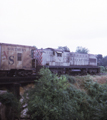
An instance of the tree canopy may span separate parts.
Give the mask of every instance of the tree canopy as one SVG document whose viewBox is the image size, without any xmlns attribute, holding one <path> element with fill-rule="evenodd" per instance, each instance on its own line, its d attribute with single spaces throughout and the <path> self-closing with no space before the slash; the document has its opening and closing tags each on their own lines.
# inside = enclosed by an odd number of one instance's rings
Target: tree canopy
<svg viewBox="0 0 107 120">
<path fill-rule="evenodd" d="M 104 58 L 103 56 L 102 62 L 102 66 L 107 66 L 107 56 L 105 56 Z"/>
<path fill-rule="evenodd" d="M 77 53 L 88 54 L 89 50 L 88 49 L 84 47 L 78 46 L 76 49 L 76 51 Z"/>
<path fill-rule="evenodd" d="M 70 50 L 67 46 L 61 47 L 63 46 L 59 46 L 58 49 L 62 49 L 61 50 L 70 52 Z"/>
</svg>

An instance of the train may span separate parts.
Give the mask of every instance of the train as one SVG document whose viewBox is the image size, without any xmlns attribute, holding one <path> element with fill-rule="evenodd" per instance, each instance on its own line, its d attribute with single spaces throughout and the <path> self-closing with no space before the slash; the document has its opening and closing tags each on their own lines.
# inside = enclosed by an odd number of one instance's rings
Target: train
<svg viewBox="0 0 107 120">
<path fill-rule="evenodd" d="M 98 66 L 97 65 L 97 56 L 92 54 L 82 54 L 75 52 L 70 52 L 70 51 L 67 47 L 65 50 L 61 49 L 48 48 L 44 49 L 37 49 L 33 46 L 31 46 L 12 44 L 0 43 L 0 77 L 3 76 L 19 76 L 23 77 L 26 76 L 30 76 L 39 74 L 40 69 L 44 67 L 44 68 L 48 68 L 53 72 L 51 73 L 64 74 L 87 74 L 87 73 L 91 74 L 95 74 L 100 72 L 100 70 Z"/>
</svg>

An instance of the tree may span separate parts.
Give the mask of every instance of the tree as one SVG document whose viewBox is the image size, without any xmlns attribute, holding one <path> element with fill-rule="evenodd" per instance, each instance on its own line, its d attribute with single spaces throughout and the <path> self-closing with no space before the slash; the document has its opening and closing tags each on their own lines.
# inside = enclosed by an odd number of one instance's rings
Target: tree
<svg viewBox="0 0 107 120">
<path fill-rule="evenodd" d="M 70 52 L 70 50 L 67 46 L 61 47 L 63 46 L 60 46 L 57 48 L 67 52 Z"/>
<path fill-rule="evenodd" d="M 97 57 L 97 62 L 98 66 L 102 66 L 102 61 L 103 57 L 102 54 L 98 54 Z"/>
<path fill-rule="evenodd" d="M 19 102 L 15 96 L 11 93 L 7 92 L 0 94 L 0 120 L 6 120 L 4 119 L 9 120 L 13 120 L 16 118 L 14 117 L 19 118 L 20 116 L 20 109 L 21 107 Z M 1 114 L 3 111 L 3 115 Z"/>
<path fill-rule="evenodd" d="M 102 62 L 102 66 L 107 66 L 107 56 L 105 56 L 104 58 L 103 56 Z"/>
<path fill-rule="evenodd" d="M 71 82 L 76 83 L 74 82 L 75 80 L 71 76 L 67 76 L 63 75 L 59 77 L 57 74 L 52 74 L 50 70 L 48 69 L 44 69 L 44 68 L 40 70 L 40 74 L 41 76 L 39 80 L 36 80 L 36 82 L 35 87 L 26 92 L 26 99 L 25 99 L 28 106 L 28 113 L 30 116 L 32 120 L 91 120 L 100 120 L 97 118 L 98 119 L 94 119 L 95 114 L 94 116 L 93 112 L 97 110 L 95 109 L 97 102 L 95 99 L 91 98 L 91 95 L 98 93 L 96 89 L 93 93 L 93 90 L 89 89 L 90 96 L 88 96 L 88 94 L 82 91 L 77 89 L 71 84 L 70 84 Z M 90 82 L 86 83 L 84 81 L 85 86 L 89 88 Z M 105 106 L 104 109 L 105 110 L 106 110 Z M 103 114 L 102 112 L 101 116 Z M 93 83 L 92 84 L 93 86 Z M 94 87 L 93 88 L 94 90 Z"/>
<path fill-rule="evenodd" d="M 77 53 L 88 54 L 89 50 L 88 49 L 84 47 L 78 46 L 76 49 L 76 51 Z"/>
<path fill-rule="evenodd" d="M 25 102 L 28 106 L 28 113 L 30 116 L 32 120 L 107 120 L 107 84 L 104 85 L 104 84 L 101 85 L 92 80 L 93 79 L 89 76 L 81 77 L 78 76 L 78 80 L 82 77 L 81 81 L 83 82 L 75 83 L 77 82 L 75 78 L 75 77 L 70 76 L 66 75 L 59 76 L 56 74 L 52 74 L 50 70 L 46 68 L 47 69 L 42 68 L 40 71 L 40 73 L 41 77 L 37 80 L 34 82 L 36 82 L 34 88 L 29 89 L 31 90 L 26 91 Z M 76 86 L 80 87 L 79 88 L 78 90 Z M 76 83 L 75 86 L 72 84 Z"/>
<path fill-rule="evenodd" d="M 34 45 L 33 47 L 36 49 L 39 49 Z"/>
<path fill-rule="evenodd" d="M 41 69 L 40 72 L 41 77 L 40 79 L 36 81 L 35 87 L 30 90 L 27 94 L 28 102 L 28 112 L 31 116 L 32 120 L 66 120 L 70 120 L 72 118 L 73 120 L 77 118 L 77 112 L 74 107 L 71 106 L 72 103 L 73 105 L 75 101 L 70 102 L 72 101 L 71 100 L 69 96 L 69 92 L 67 92 L 67 85 L 68 87 L 69 83 L 67 83 L 67 80 L 65 76 L 60 76 L 60 77 L 51 73 L 52 72 L 48 69 Z"/>
</svg>

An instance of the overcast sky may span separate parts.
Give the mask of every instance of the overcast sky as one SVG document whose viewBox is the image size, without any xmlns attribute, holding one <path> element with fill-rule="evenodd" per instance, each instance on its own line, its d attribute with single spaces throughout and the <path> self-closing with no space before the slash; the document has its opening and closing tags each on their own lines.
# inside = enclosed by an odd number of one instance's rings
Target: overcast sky
<svg viewBox="0 0 107 120">
<path fill-rule="evenodd" d="M 49 47 L 56 48 L 59 46 L 67 46 L 70 48 L 71 52 L 75 52 L 77 46 L 81 46 L 89 49 L 89 53 L 96 54 L 103 54 L 103 56 L 107 55 L 107 0 L 1 0 L 0 3 L 0 43 L 5 43 L 18 44 L 35 46 L 38 48 L 45 48 Z"/>
</svg>

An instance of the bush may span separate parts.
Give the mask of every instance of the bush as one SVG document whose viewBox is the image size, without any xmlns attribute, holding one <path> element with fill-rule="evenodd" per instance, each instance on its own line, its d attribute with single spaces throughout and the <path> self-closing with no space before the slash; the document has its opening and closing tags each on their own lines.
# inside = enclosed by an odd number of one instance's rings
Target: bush
<svg viewBox="0 0 107 120">
<path fill-rule="evenodd" d="M 100 68 L 100 72 L 103 73 L 104 73 L 106 69 L 105 68 L 104 66 L 99 66 Z"/>
<path fill-rule="evenodd" d="M 88 94 L 88 96 L 89 96 L 95 101 L 93 107 L 93 119 L 96 120 L 106 120 L 107 118 L 106 114 L 107 116 L 107 84 L 105 84 L 101 85 L 97 83 L 92 81 L 93 80 L 85 80 L 84 82 L 84 86 Z"/>
<path fill-rule="evenodd" d="M 6 106 L 6 112 L 5 110 L 6 114 L 5 112 L 6 117 L 8 120 L 11 119 L 11 120 L 15 118 L 13 117 L 17 117 L 17 119 L 20 115 L 20 105 L 18 101 L 14 95 L 11 93 L 7 92 L 5 93 L 0 95 L 0 102 L 4 105 Z"/>
<path fill-rule="evenodd" d="M 72 84 L 76 83 L 75 77 L 67 75 L 66 74 L 66 79 Z"/>
<path fill-rule="evenodd" d="M 105 120 L 107 119 L 106 115 L 107 103 L 107 85 L 99 85 L 99 84 L 94 82 L 90 79 L 84 80 L 83 85 L 83 86 L 85 90 L 84 92 L 76 88 L 72 83 L 76 82 L 75 78 L 73 77 L 69 78 L 68 76 L 63 76 L 65 75 L 60 76 L 60 77 L 51 73 L 49 69 L 41 69 L 40 72 L 41 77 L 40 79 L 35 81 L 35 87 L 31 89 L 32 90 L 26 92 L 26 99 L 25 99 L 28 104 L 28 113 L 31 117 L 32 120 Z M 70 80 L 71 78 L 71 82 Z"/>
<path fill-rule="evenodd" d="M 69 120 L 70 118 L 70 114 L 74 114 L 75 110 L 74 112 L 69 104 L 70 102 L 69 94 L 66 90 L 69 83 L 67 83 L 67 80 L 65 76 L 62 76 L 58 77 L 57 75 L 53 75 L 48 69 L 41 69 L 40 74 L 43 76 L 38 80 L 40 81 L 36 81 L 35 88 L 33 88 L 30 92 L 29 90 L 28 99 L 28 112 L 33 120 L 58 120 L 56 119 L 63 120 Z"/>
</svg>

